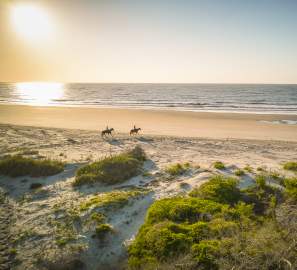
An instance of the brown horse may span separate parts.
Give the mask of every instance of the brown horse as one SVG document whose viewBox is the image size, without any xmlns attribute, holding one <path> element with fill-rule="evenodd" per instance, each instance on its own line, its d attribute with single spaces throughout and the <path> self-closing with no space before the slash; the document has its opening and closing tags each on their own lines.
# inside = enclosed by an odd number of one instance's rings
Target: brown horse
<svg viewBox="0 0 297 270">
<path fill-rule="evenodd" d="M 113 136 L 112 135 L 113 130 L 114 132 L 114 128 L 109 128 L 107 127 L 106 129 L 101 132 L 101 136 L 104 137 L 107 135 Z"/>
<path fill-rule="evenodd" d="M 140 128 L 136 128 L 134 125 L 134 128 L 130 130 L 130 136 L 134 134 L 136 134 L 134 135 L 138 134 L 138 132 L 142 129 Z"/>
</svg>

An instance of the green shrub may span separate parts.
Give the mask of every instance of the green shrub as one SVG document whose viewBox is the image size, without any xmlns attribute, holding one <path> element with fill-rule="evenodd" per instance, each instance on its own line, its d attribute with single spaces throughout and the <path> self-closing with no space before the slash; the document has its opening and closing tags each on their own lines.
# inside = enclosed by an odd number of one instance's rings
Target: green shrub
<svg viewBox="0 0 297 270">
<path fill-rule="evenodd" d="M 262 174 L 258 175 L 257 175 L 255 179 L 255 181 L 258 187 L 262 189 L 265 189 L 266 185 L 266 176 Z"/>
<path fill-rule="evenodd" d="M 12 176 L 10 177 L 26 176 L 26 175 L 34 177 L 49 176 L 57 174 L 63 171 L 64 167 L 64 163 L 56 160 L 52 160 L 48 159 L 44 160 L 37 160 L 16 155 L 17 156 L 10 156 L 1 160 L 0 161 L 0 174 L 5 175 Z"/>
<path fill-rule="evenodd" d="M 105 223 L 103 224 L 97 225 L 95 230 L 96 234 L 96 236 L 100 239 L 104 239 L 109 233 L 113 232 L 113 229 L 111 225 Z"/>
<path fill-rule="evenodd" d="M 170 165 L 165 168 L 165 172 L 171 175 L 172 176 L 182 175 L 184 173 L 189 169 L 190 165 L 189 163 L 183 163 L 185 164 L 177 163 L 175 164 Z"/>
<path fill-rule="evenodd" d="M 244 168 L 244 170 L 248 172 L 248 173 L 252 173 L 253 172 L 253 168 L 249 165 L 246 165 Z"/>
<path fill-rule="evenodd" d="M 192 191 L 191 191 L 189 195 L 193 197 L 197 197 L 215 201 L 221 203 L 225 203 L 234 204 L 239 200 L 240 196 L 240 192 L 238 187 L 237 186 L 238 181 L 236 179 L 228 177 L 225 177 L 221 175 L 217 175 L 217 176 L 212 177 L 209 181 L 203 184 L 198 188 L 196 188 Z"/>
<path fill-rule="evenodd" d="M 216 161 L 215 163 L 214 161 L 213 167 L 216 169 L 221 170 L 225 169 L 225 165 L 220 161 Z"/>
<path fill-rule="evenodd" d="M 190 196 L 167 198 L 156 201 L 150 206 L 144 223 L 136 236 L 135 240 L 128 248 L 129 262 L 130 269 L 183 269 L 187 270 L 196 269 L 249 269 L 253 270 L 260 269 L 287 269 L 288 263 L 293 266 L 297 265 L 296 252 L 293 248 L 296 244 L 293 239 L 296 239 L 297 234 L 295 223 L 296 204 L 291 200 L 283 201 L 282 189 L 268 185 L 263 185 L 262 180 L 258 184 L 243 190 L 239 190 L 235 179 L 220 175 L 214 177 L 190 193 Z M 285 192 L 291 198 L 297 198 L 297 178 L 285 179 Z M 283 260 L 285 253 L 287 261 Z M 288 204 L 282 208 L 284 202 Z"/>
<path fill-rule="evenodd" d="M 87 165 L 79 169 L 76 173 L 76 177 L 73 183 L 74 186 L 90 183 L 99 182 L 107 184 L 113 184 L 117 183 L 122 182 L 130 178 L 135 176 L 141 172 L 141 168 L 142 164 L 145 159 L 145 155 L 143 151 L 140 147 L 135 147 L 133 150 L 117 155 L 105 158 L 93 163 Z"/>
<path fill-rule="evenodd" d="M 289 178 L 284 180 L 285 188 L 285 192 L 288 197 L 296 201 L 297 201 L 297 177 L 293 177 L 295 178 Z"/>
<path fill-rule="evenodd" d="M 81 203 L 80 206 L 80 210 L 83 211 L 87 210 L 92 207 L 94 208 L 99 207 L 113 207 L 117 208 L 127 204 L 128 203 L 130 198 L 136 197 L 142 194 L 144 194 L 144 191 L 138 190 L 131 190 L 127 191 L 123 190 L 119 191 L 116 190 L 111 192 L 101 193 L 97 195 L 94 195 Z"/>
<path fill-rule="evenodd" d="M 149 209 L 147 213 L 146 222 L 150 224 L 160 222 L 167 220 L 178 222 L 190 222 L 190 223 L 198 221 L 199 219 L 203 217 L 203 214 L 212 214 L 220 212 L 223 206 L 223 205 L 216 202 L 202 199 L 198 198 L 178 197 L 168 198 L 156 201 L 152 205 Z"/>
<path fill-rule="evenodd" d="M 286 170 L 297 171 L 297 162 L 289 161 L 291 162 L 286 162 L 283 166 L 284 169 Z"/>
<path fill-rule="evenodd" d="M 238 169 L 233 173 L 237 176 L 240 176 L 244 175 L 244 170 Z"/>
<path fill-rule="evenodd" d="M 192 254 L 195 259 L 197 260 L 198 264 L 199 265 L 203 267 L 205 269 L 219 269 L 215 262 L 215 257 L 218 256 L 219 250 L 219 241 L 215 240 L 203 240 L 198 244 L 194 244 L 191 249 Z"/>
</svg>

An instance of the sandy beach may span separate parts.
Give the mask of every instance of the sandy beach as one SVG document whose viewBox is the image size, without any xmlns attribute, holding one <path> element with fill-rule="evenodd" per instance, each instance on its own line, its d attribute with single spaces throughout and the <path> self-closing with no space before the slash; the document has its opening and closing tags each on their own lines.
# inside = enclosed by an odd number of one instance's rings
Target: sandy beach
<svg viewBox="0 0 297 270">
<path fill-rule="evenodd" d="M 147 209 L 155 200 L 180 194 L 184 194 L 205 182 L 209 177 L 218 174 L 235 177 L 234 172 L 247 166 L 251 169 L 238 178 L 240 187 L 246 187 L 253 184 L 258 168 L 269 173 L 277 172 L 282 175 L 289 175 L 282 168 L 283 163 L 290 160 L 296 160 L 297 142 L 279 141 L 286 139 L 294 139 L 295 127 L 285 127 L 278 135 L 266 133 L 266 138 L 273 136 L 280 140 L 266 140 L 195 138 L 158 135 L 141 135 L 133 137 L 119 132 L 115 138 L 102 139 L 97 130 L 91 130 L 21 126 L 6 124 L 0 124 L 0 150 L 2 157 L 6 155 L 20 154 L 37 159 L 51 158 L 66 162 L 65 170 L 57 175 L 46 177 L 21 177 L 13 178 L 6 176 L 0 176 L 0 186 L 7 195 L 7 208 L 14 212 L 6 219 L 13 222 L 10 232 L 16 254 L 15 258 L 18 262 L 13 269 L 44 269 L 37 265 L 40 260 L 49 262 L 63 260 L 65 264 L 67 256 L 77 252 L 88 269 L 120 269 L 120 265 L 126 264 L 126 247 L 134 238 L 139 228 L 143 224 Z M 76 188 L 72 186 L 77 169 L 88 163 L 110 155 L 115 155 L 133 147 L 137 145 L 142 146 L 149 159 L 143 164 L 143 173 L 122 183 L 105 186 L 99 183 Z M 78 126 L 85 129 L 95 127 L 91 119 L 99 118 L 99 122 L 103 120 L 104 116 L 98 117 L 103 110 L 91 109 L 46 108 L 14 106 L 1 106 L 1 121 L 4 122 L 3 111 L 7 115 L 6 122 L 11 122 L 17 119 L 25 124 L 62 125 Z M 93 225 L 86 225 L 91 212 L 79 212 L 80 225 L 71 230 L 67 223 L 71 213 L 87 200 L 95 196 L 107 196 L 113 192 L 128 192 L 135 189 L 141 189 L 142 195 L 131 197 L 124 206 L 98 208 L 115 231 L 106 242 L 98 242 L 92 235 Z M 165 171 L 166 166 L 177 163 L 189 162 L 190 168 L 185 174 L 170 179 Z M 146 119 L 150 124 L 152 133 L 158 131 L 151 128 L 159 125 L 148 119 L 150 115 L 162 115 L 164 122 L 175 114 L 170 112 L 150 112 L 141 111 L 137 119 Z M 220 121 L 240 125 L 240 119 L 251 125 L 257 125 L 257 116 L 252 120 L 247 120 L 245 115 L 239 115 L 233 120 L 222 114 Z M 122 113 L 126 122 L 134 113 L 130 110 L 105 110 L 106 115 L 112 114 L 115 120 Z M 62 247 L 57 244 L 57 239 L 61 234 L 73 237 L 71 241 Z M 212 164 L 216 161 L 222 161 L 226 167 L 223 171 L 215 169 Z M 182 113 L 181 119 L 189 118 L 192 124 L 196 121 L 194 114 Z M 33 183 L 40 183 L 42 188 L 34 189 L 30 188 Z M 271 132 L 277 126 L 267 125 L 266 129 Z M 182 129 L 173 129 L 172 133 L 177 132 L 181 135 Z M 78 121 L 78 112 L 86 113 Z M 119 126 L 125 127 L 124 121 L 120 121 Z M 212 118 L 213 124 L 219 121 Z M 167 123 L 167 132 L 171 129 Z M 201 122 L 207 123 L 202 117 Z M 265 129 L 264 125 L 258 129 Z"/>
<path fill-rule="evenodd" d="M 190 112 L 181 111 L 157 110 L 124 109 L 102 108 L 55 107 L 46 107 L 15 105 L 0 105 L 0 123 L 35 126 L 78 129 L 91 130 L 103 130 L 107 125 L 114 128 L 117 133 L 128 133 L 131 128 L 135 125 L 142 128 L 142 134 L 193 137 L 218 138 L 234 138 L 297 141 L 297 125 L 291 125 L 270 123 L 271 121 L 284 120 L 292 120 L 297 121 L 297 115 L 279 115 L 257 114 Z"/>
</svg>

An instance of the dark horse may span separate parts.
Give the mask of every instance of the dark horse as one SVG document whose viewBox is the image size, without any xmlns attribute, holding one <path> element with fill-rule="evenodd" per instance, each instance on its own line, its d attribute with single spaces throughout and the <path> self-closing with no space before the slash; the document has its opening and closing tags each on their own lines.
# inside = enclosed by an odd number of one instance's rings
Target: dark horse
<svg viewBox="0 0 297 270">
<path fill-rule="evenodd" d="M 101 132 L 101 136 L 103 137 L 107 135 L 111 135 L 112 137 L 112 131 L 114 131 L 114 129 L 113 128 L 109 128 L 107 127 L 106 129 Z"/>
<path fill-rule="evenodd" d="M 134 128 L 130 130 L 130 136 L 134 134 L 138 134 L 138 132 L 142 129 L 140 128 L 136 128 L 134 125 Z"/>
</svg>

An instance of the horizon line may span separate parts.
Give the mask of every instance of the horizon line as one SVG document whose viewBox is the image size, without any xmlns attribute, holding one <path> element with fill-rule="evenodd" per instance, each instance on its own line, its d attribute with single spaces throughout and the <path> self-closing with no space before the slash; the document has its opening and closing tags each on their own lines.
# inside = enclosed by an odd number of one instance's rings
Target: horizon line
<svg viewBox="0 0 297 270">
<path fill-rule="evenodd" d="M 49 83 L 53 83 L 74 84 L 214 84 L 219 85 L 217 84 L 224 85 L 275 85 L 297 85 L 297 81 L 296 83 L 262 83 L 254 82 L 250 83 L 244 82 L 95 82 L 87 81 L 89 82 L 81 81 L 61 81 L 35 80 L 29 81 L 31 80 L 28 80 L 24 81 L 0 81 L 0 83 Z"/>
</svg>

